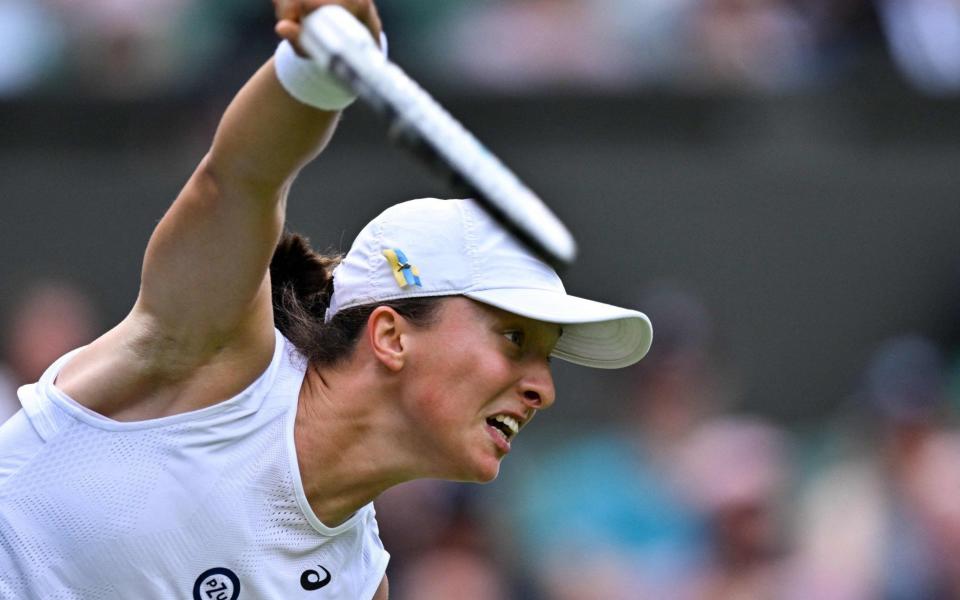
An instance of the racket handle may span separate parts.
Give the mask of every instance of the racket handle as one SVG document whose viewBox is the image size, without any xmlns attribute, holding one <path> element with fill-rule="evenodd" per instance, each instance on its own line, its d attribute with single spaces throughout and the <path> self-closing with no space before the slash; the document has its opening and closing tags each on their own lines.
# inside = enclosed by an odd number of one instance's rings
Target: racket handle
<svg viewBox="0 0 960 600">
<path fill-rule="evenodd" d="M 329 5 L 316 10 L 304 19 L 300 42 L 305 51 L 342 83 L 388 120 L 391 140 L 411 146 L 432 167 L 456 187 L 474 197 L 492 216 L 549 263 L 559 267 L 569 265 L 576 257 L 576 244 L 571 233 L 534 192 L 525 185 L 494 155 L 398 66 L 387 59 L 366 28 L 341 6 Z"/>
</svg>

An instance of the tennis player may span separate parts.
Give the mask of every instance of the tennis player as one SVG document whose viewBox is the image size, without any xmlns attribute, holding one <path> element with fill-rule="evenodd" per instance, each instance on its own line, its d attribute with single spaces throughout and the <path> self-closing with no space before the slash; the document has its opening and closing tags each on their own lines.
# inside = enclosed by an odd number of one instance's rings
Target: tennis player
<svg viewBox="0 0 960 600">
<path fill-rule="evenodd" d="M 37 382 L 19 389 L 22 408 L 0 431 L 0 598 L 210 600 L 320 598 L 348 600 L 387 598 L 386 553 L 379 539 L 372 501 L 386 488 L 422 477 L 481 482 L 492 480 L 520 430 L 555 400 L 548 360 L 553 356 L 592 367 L 620 368 L 642 358 L 651 341 L 650 325 L 641 313 L 567 295 L 556 273 L 517 243 L 471 201 L 414 200 L 387 209 L 363 229 L 345 257 L 317 255 L 299 235 L 283 234 L 287 193 L 297 173 L 323 149 L 351 96 L 296 51 L 300 17 L 323 4 L 342 4 L 380 40 L 380 23 L 371 0 L 303 0 L 277 3 L 280 50 L 249 81 L 226 110 L 209 151 L 154 232 L 145 252 L 140 293 L 128 317 L 101 337 L 56 361 Z"/>
</svg>

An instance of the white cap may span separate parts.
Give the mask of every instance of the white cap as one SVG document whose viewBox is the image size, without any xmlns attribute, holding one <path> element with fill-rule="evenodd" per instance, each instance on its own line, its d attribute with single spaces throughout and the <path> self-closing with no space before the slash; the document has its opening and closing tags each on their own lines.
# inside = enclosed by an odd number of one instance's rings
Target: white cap
<svg viewBox="0 0 960 600">
<path fill-rule="evenodd" d="M 649 319 L 640 312 L 568 295 L 557 273 L 522 246 L 472 200 L 418 199 L 392 206 L 375 218 L 359 233 L 350 250 L 334 272 L 334 290 L 326 316 L 327 322 L 341 309 L 409 297 L 460 295 L 526 317 L 563 326 L 563 331 L 552 356 L 589 367 L 618 368 L 635 363 L 647 353 L 653 337 Z"/>
</svg>

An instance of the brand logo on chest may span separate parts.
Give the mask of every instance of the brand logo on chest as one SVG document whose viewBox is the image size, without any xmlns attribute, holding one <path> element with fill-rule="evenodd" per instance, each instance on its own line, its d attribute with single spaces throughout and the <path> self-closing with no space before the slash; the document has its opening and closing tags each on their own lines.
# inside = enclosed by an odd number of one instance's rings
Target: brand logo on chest
<svg viewBox="0 0 960 600">
<path fill-rule="evenodd" d="M 332 579 L 331 573 L 324 566 L 317 565 L 322 574 L 316 570 L 310 569 L 305 571 L 301 574 L 300 583 L 303 589 L 310 591 L 314 591 L 324 587 L 330 583 Z"/>
<path fill-rule="evenodd" d="M 240 581 L 236 574 L 227 568 L 217 567 L 203 572 L 196 580 L 193 590 L 193 600 L 237 600 L 240 593 Z"/>
</svg>

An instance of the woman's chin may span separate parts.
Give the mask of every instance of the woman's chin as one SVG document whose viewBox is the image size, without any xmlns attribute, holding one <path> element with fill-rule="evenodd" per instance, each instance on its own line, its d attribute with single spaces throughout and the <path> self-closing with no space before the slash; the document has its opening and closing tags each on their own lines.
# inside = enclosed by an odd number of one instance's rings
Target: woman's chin
<svg viewBox="0 0 960 600">
<path fill-rule="evenodd" d="M 487 483 L 496 479 L 499 474 L 500 469 L 501 459 L 490 457 L 485 457 L 485 459 L 477 464 L 472 481 L 479 483 Z"/>
<path fill-rule="evenodd" d="M 468 468 L 460 470 L 456 473 L 444 478 L 455 481 L 471 483 L 488 483 L 496 479 L 499 473 L 500 467 L 500 460 L 490 457 L 486 457 L 482 460 L 478 461 L 473 461 Z"/>
</svg>

